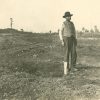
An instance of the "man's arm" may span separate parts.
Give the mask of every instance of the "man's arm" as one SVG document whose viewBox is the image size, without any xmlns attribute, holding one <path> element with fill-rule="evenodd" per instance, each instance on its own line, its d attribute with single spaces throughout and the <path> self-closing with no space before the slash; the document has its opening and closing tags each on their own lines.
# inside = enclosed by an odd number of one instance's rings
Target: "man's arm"
<svg viewBox="0 0 100 100">
<path fill-rule="evenodd" d="M 63 40 L 62 29 L 59 33 L 59 37 L 61 41 Z"/>
<path fill-rule="evenodd" d="M 62 28 L 60 32 L 59 33 L 59 37 L 61 41 L 63 46 L 64 46 L 63 36 L 64 26 L 63 24 L 62 27 Z"/>
</svg>

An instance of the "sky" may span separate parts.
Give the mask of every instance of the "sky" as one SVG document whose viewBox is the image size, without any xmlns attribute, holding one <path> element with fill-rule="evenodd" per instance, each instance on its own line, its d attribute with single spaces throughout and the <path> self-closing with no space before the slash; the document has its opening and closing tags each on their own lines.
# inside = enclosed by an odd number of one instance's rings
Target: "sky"
<svg viewBox="0 0 100 100">
<path fill-rule="evenodd" d="M 83 26 L 84 27 L 88 29 L 92 29 L 96 24 L 100 30 L 100 0 L 0 0 L 0 28 L 9 28 L 10 26 L 10 18 L 13 18 L 13 28 L 20 30 L 20 29 L 24 29 L 25 31 L 40 32 L 47 32 L 51 30 L 52 32 L 59 30 L 57 29 L 61 29 L 62 24 L 65 19 L 62 17 L 66 11 L 70 11 L 73 15 L 72 17 L 72 21 L 74 22 L 76 29 L 77 30 L 81 30 Z"/>
</svg>

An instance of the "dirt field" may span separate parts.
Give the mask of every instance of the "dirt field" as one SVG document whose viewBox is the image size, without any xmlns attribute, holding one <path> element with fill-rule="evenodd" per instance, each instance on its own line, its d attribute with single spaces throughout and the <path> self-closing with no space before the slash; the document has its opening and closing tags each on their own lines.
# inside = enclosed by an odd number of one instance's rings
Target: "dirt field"
<svg viewBox="0 0 100 100">
<path fill-rule="evenodd" d="M 13 33 L 13 34 L 9 33 L 3 34 L 4 33 L 0 34 L 0 100 L 100 100 L 100 47 L 100 39 L 78 39 L 78 44 L 77 49 L 78 57 L 77 64 L 76 68 L 73 68 L 69 75 L 65 77 L 63 77 L 63 48 L 60 43 L 58 35 L 52 34 L 31 34 L 26 33 L 26 34 Z"/>
</svg>

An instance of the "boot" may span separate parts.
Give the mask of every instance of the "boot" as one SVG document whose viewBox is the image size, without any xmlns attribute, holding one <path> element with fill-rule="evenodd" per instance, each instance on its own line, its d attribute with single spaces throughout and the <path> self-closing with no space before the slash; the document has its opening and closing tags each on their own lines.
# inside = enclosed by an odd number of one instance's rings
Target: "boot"
<svg viewBox="0 0 100 100">
<path fill-rule="evenodd" d="M 67 64 L 67 62 L 64 62 L 64 75 L 67 75 L 68 71 Z"/>
</svg>

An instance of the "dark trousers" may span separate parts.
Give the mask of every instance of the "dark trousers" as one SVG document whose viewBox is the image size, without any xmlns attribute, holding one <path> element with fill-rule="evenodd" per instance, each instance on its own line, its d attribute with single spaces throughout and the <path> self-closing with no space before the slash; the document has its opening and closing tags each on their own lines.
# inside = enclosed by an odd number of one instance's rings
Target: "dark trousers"
<svg viewBox="0 0 100 100">
<path fill-rule="evenodd" d="M 77 53 L 76 51 L 77 41 L 75 37 L 68 37 L 64 36 L 63 41 L 64 39 L 64 62 L 68 62 L 68 65 L 70 61 L 71 66 L 75 66 L 76 65 Z"/>
</svg>

